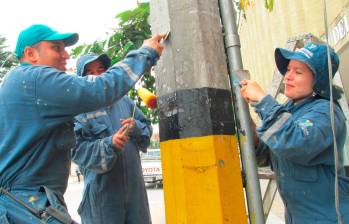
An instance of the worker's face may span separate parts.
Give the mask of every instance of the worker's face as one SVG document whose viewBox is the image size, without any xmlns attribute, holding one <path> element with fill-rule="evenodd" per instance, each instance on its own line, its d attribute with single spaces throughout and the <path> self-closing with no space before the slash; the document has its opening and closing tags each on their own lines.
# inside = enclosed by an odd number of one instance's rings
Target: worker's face
<svg viewBox="0 0 349 224">
<path fill-rule="evenodd" d="M 102 62 L 98 60 L 97 60 L 95 61 L 94 61 L 90 63 L 85 66 L 85 74 L 90 75 L 95 75 L 97 76 L 101 74 L 106 71 L 106 69 Z"/>
<path fill-rule="evenodd" d="M 289 98 L 295 101 L 301 100 L 311 95 L 313 92 L 312 83 L 313 85 L 313 76 L 312 72 L 306 64 L 302 62 L 294 60 L 290 60 L 290 62 L 288 66 L 287 71 L 284 77 L 285 91 L 285 95 Z"/>
<path fill-rule="evenodd" d="M 32 61 L 31 59 L 32 64 L 39 65 L 43 65 L 50 66 L 62 71 L 66 71 L 66 66 L 68 58 L 69 60 L 69 55 L 65 49 L 65 45 L 63 41 L 42 41 L 37 44 L 36 44 L 32 47 L 34 50 L 34 56 Z"/>
</svg>

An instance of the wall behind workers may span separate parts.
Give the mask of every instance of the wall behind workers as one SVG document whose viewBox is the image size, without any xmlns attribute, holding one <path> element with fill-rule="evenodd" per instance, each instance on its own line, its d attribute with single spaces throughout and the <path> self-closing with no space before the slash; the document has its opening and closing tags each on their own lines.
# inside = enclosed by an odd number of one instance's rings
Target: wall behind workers
<svg viewBox="0 0 349 224">
<path fill-rule="evenodd" d="M 244 68 L 249 70 L 251 74 L 251 78 L 255 80 L 261 84 L 263 88 L 267 88 L 270 84 L 275 67 L 274 58 L 274 49 L 277 47 L 285 47 L 286 41 L 291 37 L 297 36 L 304 33 L 310 33 L 318 37 L 324 35 L 323 1 L 315 0 L 274 1 L 274 8 L 272 12 L 268 12 L 264 6 L 264 1 L 254 1 L 255 5 L 253 7 L 246 10 L 247 20 L 241 18 L 239 30 Z M 330 24 L 335 22 L 338 17 L 340 17 L 342 11 L 347 7 L 349 0 L 337 0 L 333 1 L 328 1 L 327 5 L 328 17 L 328 21 Z M 348 40 L 348 36 L 334 46 L 336 50 L 340 49 Z"/>
<path fill-rule="evenodd" d="M 263 88 L 268 89 L 271 83 L 273 73 L 276 68 L 274 60 L 274 51 L 276 47 L 285 47 L 287 40 L 292 37 L 298 36 L 305 33 L 310 33 L 318 37 L 323 37 L 325 32 L 324 21 L 324 11 L 323 1 L 317 0 L 295 0 L 291 1 L 281 0 L 280 1 L 274 0 L 275 5 L 272 12 L 268 12 L 264 6 L 264 1 L 254 1 L 255 5 L 251 8 L 247 9 L 246 13 L 247 19 L 241 19 L 239 29 L 241 44 L 242 57 L 245 69 L 249 70 L 252 78 L 261 84 Z M 327 0 L 327 18 L 329 25 L 329 38 L 330 44 L 339 54 L 341 62 L 339 70 L 347 100 L 349 100 L 349 75 L 348 77 L 349 67 L 349 0 Z M 344 164 L 347 170 L 349 176 L 349 138 L 347 137 L 344 153 Z M 348 108 L 343 107 L 345 99 L 342 106 L 348 118 Z M 349 127 L 349 123 L 347 119 L 347 127 Z"/>
</svg>

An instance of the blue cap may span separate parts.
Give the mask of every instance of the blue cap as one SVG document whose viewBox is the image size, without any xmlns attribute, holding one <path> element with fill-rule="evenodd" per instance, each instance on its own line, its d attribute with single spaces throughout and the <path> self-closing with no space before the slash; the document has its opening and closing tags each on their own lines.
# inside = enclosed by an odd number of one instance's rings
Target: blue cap
<svg viewBox="0 0 349 224">
<path fill-rule="evenodd" d="M 85 66 L 90 63 L 97 60 L 101 61 L 102 63 L 105 67 L 107 70 L 111 65 L 111 60 L 106 54 L 96 55 L 98 54 L 89 53 L 91 54 L 86 54 L 80 57 L 77 62 L 77 75 L 81 76 L 85 76 L 87 74 L 83 74 L 85 73 Z"/>
<path fill-rule="evenodd" d="M 31 26 L 26 29 L 21 31 L 18 37 L 15 53 L 19 59 L 22 57 L 25 47 L 30 46 L 32 46 L 37 43 L 41 41 L 50 41 L 61 40 L 64 42 L 65 46 L 69 46 L 73 45 L 78 41 L 79 37 L 77 33 L 59 33 L 51 28 L 45 25 L 40 24 L 36 24 Z"/>
<path fill-rule="evenodd" d="M 287 67 L 290 61 L 291 60 L 295 60 L 300 61 L 304 63 L 309 67 L 312 72 L 314 76 L 313 87 L 314 92 L 320 96 L 329 100 L 330 96 L 330 91 L 328 71 L 327 52 L 327 45 L 310 42 L 302 48 L 295 51 L 290 51 L 286 49 L 278 48 L 275 51 L 275 61 L 279 71 L 283 76 L 287 71 Z M 330 46 L 329 48 L 331 61 L 332 71 L 332 79 L 339 68 L 339 57 Z M 340 94 L 337 89 L 333 86 L 333 99 L 336 100 L 340 98 Z"/>
</svg>

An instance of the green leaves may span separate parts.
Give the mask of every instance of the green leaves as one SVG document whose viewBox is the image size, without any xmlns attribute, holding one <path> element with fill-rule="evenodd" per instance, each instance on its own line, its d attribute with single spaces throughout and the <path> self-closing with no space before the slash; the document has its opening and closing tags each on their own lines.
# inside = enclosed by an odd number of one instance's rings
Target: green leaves
<svg viewBox="0 0 349 224">
<path fill-rule="evenodd" d="M 245 20 L 246 18 L 246 10 L 250 9 L 248 8 L 253 8 L 255 5 L 255 0 L 233 0 L 234 10 L 238 11 L 237 12 L 237 14 L 241 14 L 242 15 Z M 264 0 L 264 5 L 266 9 L 270 12 L 273 10 L 274 0 Z"/>
<path fill-rule="evenodd" d="M 270 12 L 273 10 L 274 0 L 265 0 L 265 8 Z"/>
<path fill-rule="evenodd" d="M 12 54 L 12 52 L 6 50 L 8 46 L 6 44 L 5 46 L 6 38 L 0 35 L 0 79 L 12 68 L 16 65 L 18 64 L 18 60 L 14 54 Z"/>
<path fill-rule="evenodd" d="M 115 27 L 119 27 L 106 39 L 101 41 L 96 41 L 91 44 L 87 44 L 78 46 L 73 49 L 71 54 L 73 58 L 77 58 L 82 55 L 88 53 L 94 53 L 98 54 L 105 53 L 112 59 L 112 65 L 123 59 L 129 51 L 140 48 L 141 47 L 144 39 L 148 39 L 151 35 L 150 26 L 147 20 L 149 16 L 149 3 L 142 3 L 135 9 L 122 12 L 116 15 L 116 17 L 119 21 Z M 157 110 L 150 110 L 143 105 L 135 90 L 131 89 L 128 94 L 137 104 L 137 105 L 143 112 L 146 115 L 151 119 L 152 123 L 158 123 Z M 140 84 L 142 87 L 146 88 L 155 93 L 155 78 L 149 74 L 146 74 L 143 78 Z"/>
</svg>

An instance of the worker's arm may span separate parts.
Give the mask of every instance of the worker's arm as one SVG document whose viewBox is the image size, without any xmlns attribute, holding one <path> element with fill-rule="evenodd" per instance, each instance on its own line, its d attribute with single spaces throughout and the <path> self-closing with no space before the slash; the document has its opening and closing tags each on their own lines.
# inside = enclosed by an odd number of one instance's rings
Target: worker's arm
<svg viewBox="0 0 349 224">
<path fill-rule="evenodd" d="M 274 99 L 270 96 L 266 96 L 259 103 L 254 105 L 256 111 L 262 120 L 262 125 L 257 128 L 257 133 L 261 141 L 265 143 L 271 151 L 275 155 L 302 165 L 312 165 L 320 163 L 332 163 L 332 156 L 323 157 L 318 156 L 326 151 L 332 153 L 331 149 L 333 144 L 333 139 L 331 130 L 329 110 L 329 103 L 325 100 L 320 100 L 314 101 L 308 108 L 305 105 L 303 114 L 299 116 L 294 116 Z M 340 114 L 340 110 L 336 105 L 335 122 L 336 132 L 345 130 L 345 127 L 343 130 L 343 123 L 345 123 Z"/>
<path fill-rule="evenodd" d="M 77 116 L 74 129 L 76 136 L 76 146 L 72 150 L 72 160 L 77 164 L 84 170 L 88 169 L 92 170 L 97 173 L 103 173 L 107 172 L 112 168 L 116 161 L 118 155 L 118 151 L 122 150 L 116 147 L 112 140 L 113 136 L 109 136 L 107 132 L 108 126 L 104 124 L 100 124 L 96 122 L 89 122 L 86 118 L 86 113 L 81 115 Z"/>
<path fill-rule="evenodd" d="M 111 67 L 106 72 L 99 76 L 91 76 L 79 77 L 75 75 L 69 75 L 52 68 L 40 66 L 37 67 L 35 73 L 36 77 L 35 86 L 35 99 L 37 103 L 38 111 L 43 119 L 49 117 L 49 121 L 54 123 L 47 125 L 56 125 L 56 121 L 51 118 L 56 118 L 58 123 L 71 120 L 73 116 L 82 113 L 92 111 L 111 104 L 119 99 L 128 92 L 145 72 L 149 71 L 151 67 L 155 64 L 159 56 L 155 50 L 146 46 L 128 53 L 125 59 Z"/>
</svg>

